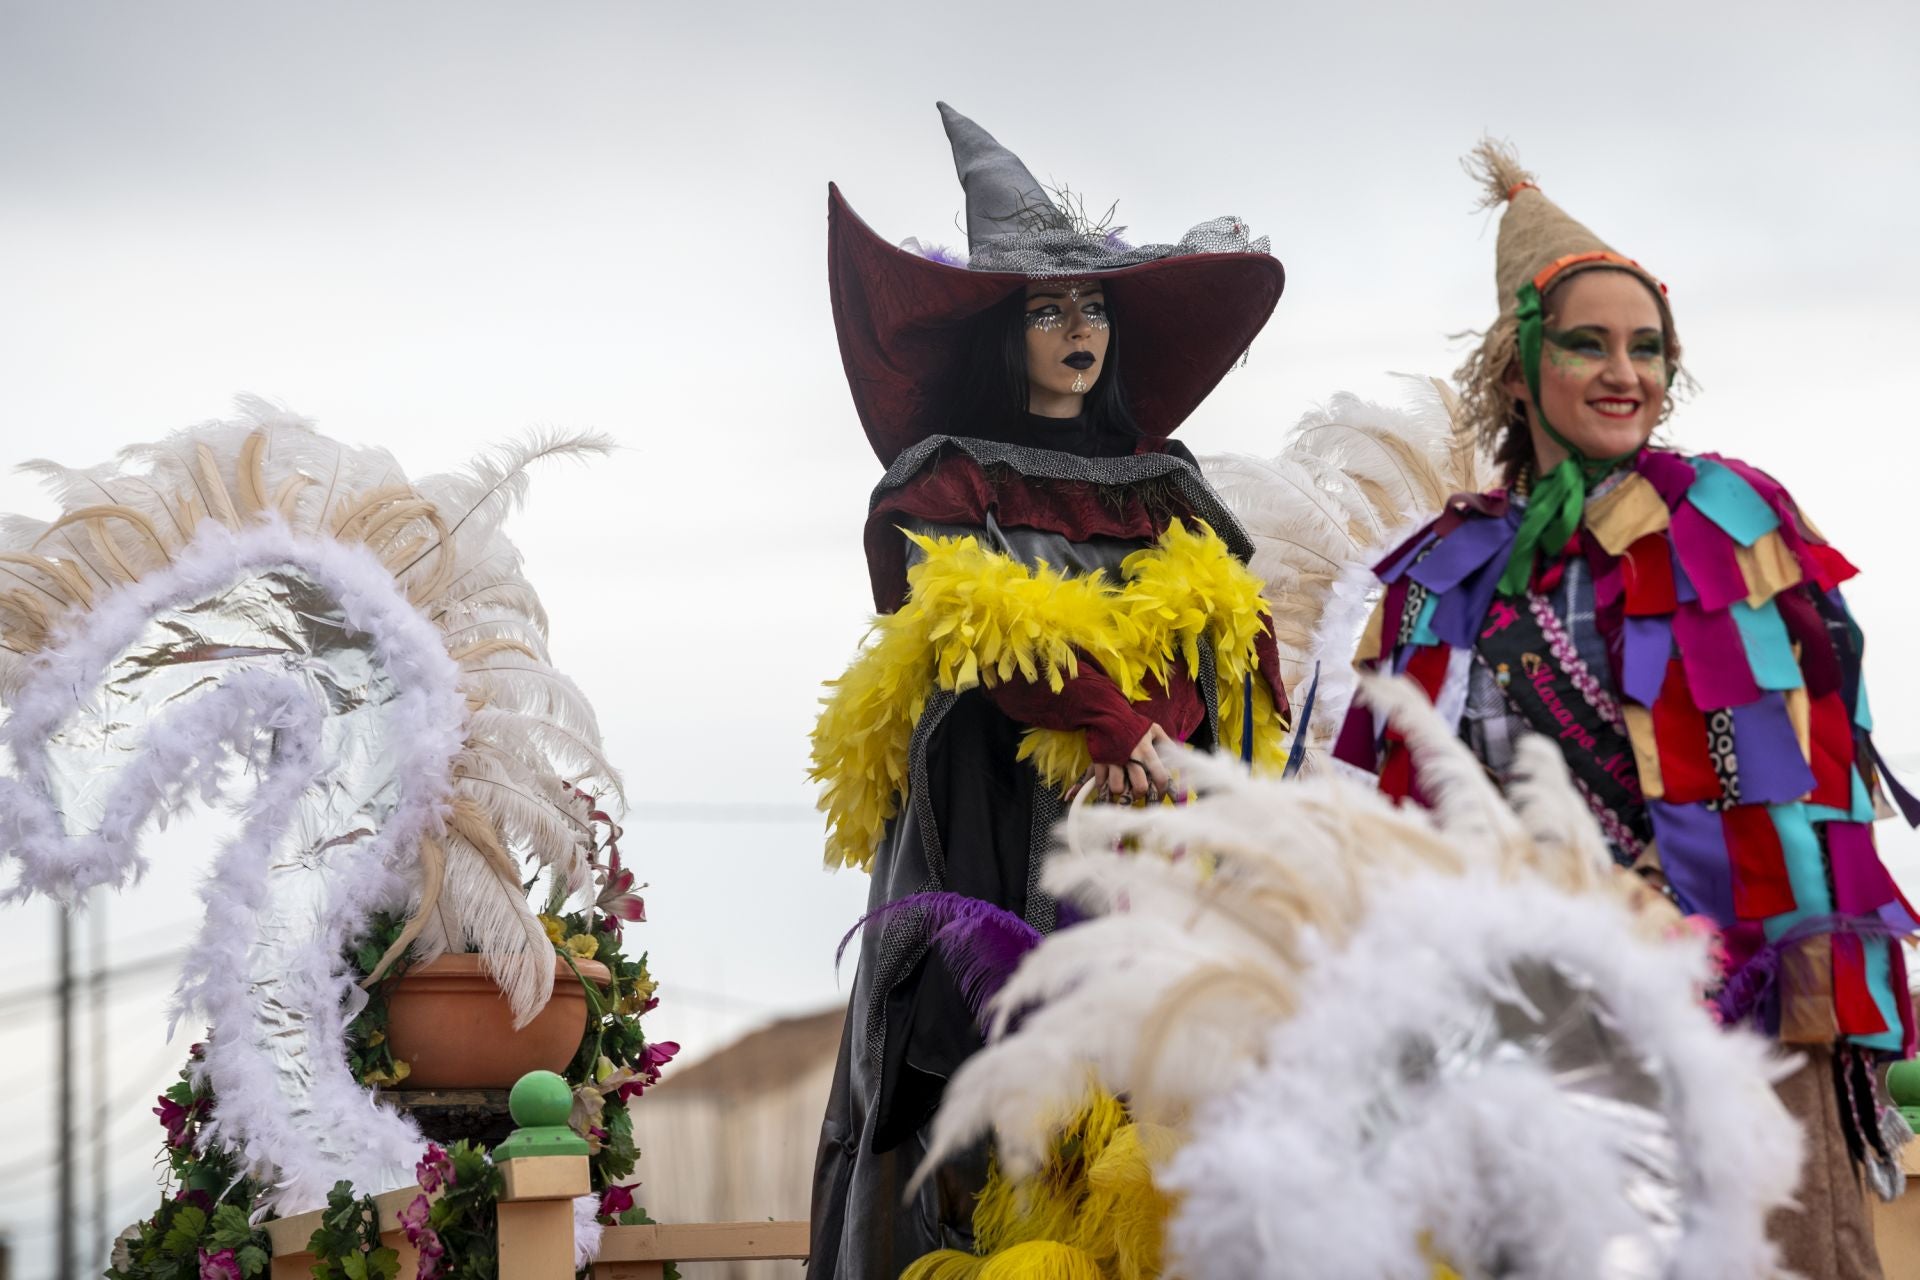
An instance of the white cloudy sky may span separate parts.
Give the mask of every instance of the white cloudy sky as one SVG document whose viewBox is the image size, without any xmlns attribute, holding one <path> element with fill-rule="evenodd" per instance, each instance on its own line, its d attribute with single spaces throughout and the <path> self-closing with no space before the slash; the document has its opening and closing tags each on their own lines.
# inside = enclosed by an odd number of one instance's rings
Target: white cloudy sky
<svg viewBox="0 0 1920 1280">
<path fill-rule="evenodd" d="M 857 532 L 876 471 L 841 381 L 824 284 L 824 192 L 831 177 L 884 235 L 948 237 L 960 202 L 932 100 L 952 100 L 1051 177 L 1119 206 L 1136 237 L 1166 239 L 1205 217 L 1235 212 L 1272 237 L 1290 288 L 1253 355 L 1184 429 L 1196 449 L 1270 451 L 1306 405 L 1338 388 L 1391 395 L 1384 371 L 1448 372 L 1461 352 L 1446 336 L 1490 318 L 1492 235 L 1455 160 L 1484 129 L 1512 137 L 1553 196 L 1667 278 L 1702 394 L 1674 420 L 1681 444 L 1740 452 L 1782 474 L 1867 574 L 1857 589 L 1886 747 L 1920 771 L 1920 670 L 1904 660 L 1919 613 L 1909 597 L 1920 275 L 1912 240 L 1920 188 L 1920 10 L 1902 3 L 1063 5 L 533 3 L 0 3 L 0 463 L 42 454 L 87 464 L 122 444 L 221 413 L 238 390 L 280 399 L 345 439 L 383 443 L 420 472 L 532 427 L 598 427 L 628 446 L 608 464 L 543 474 L 516 532 L 553 614 L 555 652 L 595 698 L 638 810 L 631 831 L 655 920 L 639 932 L 666 987 L 655 1030 L 700 1054 L 759 1020 L 834 1000 L 831 943 L 861 909 L 863 881 L 821 872 L 802 768 L 817 685 L 848 657 L 866 603 Z M 50 908 L 12 907 L 0 936 L 0 1225 L 14 1234 L 22 1277 L 50 1274 L 49 1182 L 27 1163 L 51 1148 L 51 1091 Z M 148 1097 L 178 1054 L 163 1045 L 164 966 L 112 1003 L 109 1218 L 129 1221 L 150 1193 Z M 207 834 L 170 839 L 151 880 L 107 909 L 114 962 L 165 955 L 191 936 Z M 0 477 L 0 510 L 45 510 L 28 484 Z M 1887 835 L 1904 868 L 1920 866 L 1912 839 Z"/>
</svg>

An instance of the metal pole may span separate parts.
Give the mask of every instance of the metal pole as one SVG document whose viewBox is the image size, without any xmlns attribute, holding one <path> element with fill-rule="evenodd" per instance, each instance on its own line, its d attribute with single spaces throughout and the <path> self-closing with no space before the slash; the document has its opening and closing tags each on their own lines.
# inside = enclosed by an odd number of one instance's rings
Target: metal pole
<svg viewBox="0 0 1920 1280">
<path fill-rule="evenodd" d="M 90 960 L 89 965 L 89 1026 L 92 1107 L 91 1112 L 91 1260 L 87 1270 L 89 1274 L 103 1273 L 108 1265 L 113 1226 L 108 1220 L 107 1127 L 110 1118 L 108 1114 L 107 963 L 106 892 L 95 889 L 89 921 Z"/>
<path fill-rule="evenodd" d="M 58 1163 L 57 1248 L 56 1273 L 60 1280 L 77 1280 L 75 1269 L 75 1221 L 73 1126 L 73 946 L 71 918 L 65 908 L 56 904 L 58 961 L 58 1096 L 55 1156 Z"/>
</svg>

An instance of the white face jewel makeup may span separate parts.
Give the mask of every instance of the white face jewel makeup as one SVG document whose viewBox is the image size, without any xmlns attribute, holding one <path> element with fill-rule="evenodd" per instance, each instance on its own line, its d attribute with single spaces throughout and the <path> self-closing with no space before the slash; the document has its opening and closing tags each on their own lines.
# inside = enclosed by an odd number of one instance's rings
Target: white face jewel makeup
<svg viewBox="0 0 1920 1280">
<path fill-rule="evenodd" d="M 1083 374 L 1077 374 L 1070 388 L 1072 392 L 1081 393 L 1087 391 L 1087 385 Z"/>
</svg>

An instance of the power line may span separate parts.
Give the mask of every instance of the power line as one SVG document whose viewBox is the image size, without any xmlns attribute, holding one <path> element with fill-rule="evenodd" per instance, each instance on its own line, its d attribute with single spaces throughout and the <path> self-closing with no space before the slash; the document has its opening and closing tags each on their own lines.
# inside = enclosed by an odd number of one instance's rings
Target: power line
<svg viewBox="0 0 1920 1280">
<path fill-rule="evenodd" d="M 123 962 L 99 972 L 96 981 L 119 982 L 131 979 L 149 981 L 176 976 L 173 965 L 187 954 L 183 948 Z M 58 982 L 31 988 L 20 988 L 0 994 L 0 1017 L 59 995 L 62 989 Z"/>
</svg>

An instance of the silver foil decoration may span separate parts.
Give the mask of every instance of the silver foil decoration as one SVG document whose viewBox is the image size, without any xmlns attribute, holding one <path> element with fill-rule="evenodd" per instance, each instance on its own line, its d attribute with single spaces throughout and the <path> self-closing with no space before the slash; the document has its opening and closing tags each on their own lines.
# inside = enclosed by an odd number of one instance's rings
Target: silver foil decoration
<svg viewBox="0 0 1920 1280">
<path fill-rule="evenodd" d="M 157 794 L 161 810 L 231 790 L 244 804 L 242 830 L 227 844 L 205 891 L 207 924 L 185 967 L 179 1004 L 204 1009 L 214 1021 L 206 1067 L 219 1097 L 211 1139 L 241 1150 L 251 1171 L 275 1189 L 268 1200 L 284 1213 L 310 1207 L 335 1175 L 375 1191 L 411 1182 L 418 1130 L 395 1114 L 371 1106 L 344 1066 L 342 1031 L 364 997 L 345 983 L 337 956 L 350 931 L 374 905 L 403 906 L 409 882 L 396 872 L 390 823 L 403 799 L 405 772 L 429 756 L 408 739 L 445 720 L 454 688 L 404 691 L 381 660 L 374 636 L 349 624 L 339 596 L 306 568 L 291 562 L 239 568 L 210 593 L 189 591 L 183 602 L 158 608 L 90 690 L 75 687 L 77 672 L 42 667 L 13 701 L 62 696 L 75 707 L 40 735 L 18 721 L 7 726 L 21 777 L 44 798 L 64 834 L 72 886 L 121 879 L 141 825 L 125 816 Z M 409 609 L 392 630 L 404 649 L 430 643 L 444 657 L 427 624 Z M 0 817 L 20 825 L 22 809 L 48 811 L 17 788 L 0 798 Z"/>
<path fill-rule="evenodd" d="M 1672 1106 L 1661 1063 L 1642 1054 L 1620 1033 L 1600 998 L 1549 961 L 1519 962 L 1508 971 L 1513 987 L 1488 999 L 1471 1021 L 1406 1046 L 1383 1094 L 1371 1130 L 1384 1142 L 1410 1109 L 1419 1107 L 1426 1086 L 1473 1075 L 1495 1064 L 1531 1063 L 1547 1071 L 1566 1105 L 1599 1120 L 1614 1136 L 1613 1146 L 1627 1172 L 1618 1193 L 1643 1221 L 1639 1231 L 1611 1239 L 1595 1263 L 1594 1280 L 1660 1280 L 1667 1275 L 1682 1233 L 1689 1172 L 1669 1115 Z M 1494 1235 L 1467 1257 L 1448 1260 L 1471 1280 L 1520 1276 L 1505 1241 Z"/>
</svg>

